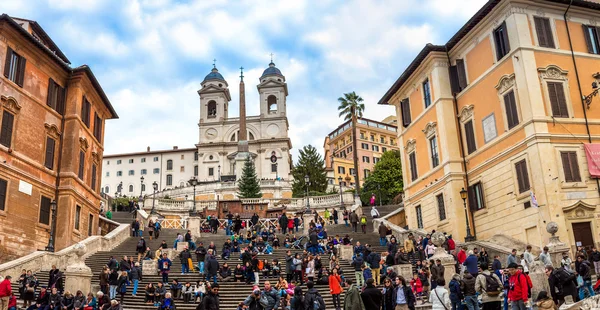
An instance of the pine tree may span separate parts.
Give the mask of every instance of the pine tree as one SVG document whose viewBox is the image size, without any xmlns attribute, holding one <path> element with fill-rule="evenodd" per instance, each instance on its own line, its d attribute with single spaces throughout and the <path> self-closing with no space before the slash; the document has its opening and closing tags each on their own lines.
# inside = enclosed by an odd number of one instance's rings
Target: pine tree
<svg viewBox="0 0 600 310">
<path fill-rule="evenodd" d="M 255 169 L 254 163 L 250 160 L 250 156 L 248 156 L 245 161 L 238 187 L 238 193 L 240 198 L 261 198 L 262 196 L 260 186 Z"/>
<path fill-rule="evenodd" d="M 300 149 L 298 162 L 292 171 L 293 179 L 292 188 L 294 197 L 302 197 L 306 195 L 306 189 L 305 176 L 308 175 L 310 180 L 309 189 L 310 195 L 317 194 L 325 194 L 327 187 L 327 181 L 325 167 L 325 162 L 314 146 L 308 145 Z"/>
</svg>

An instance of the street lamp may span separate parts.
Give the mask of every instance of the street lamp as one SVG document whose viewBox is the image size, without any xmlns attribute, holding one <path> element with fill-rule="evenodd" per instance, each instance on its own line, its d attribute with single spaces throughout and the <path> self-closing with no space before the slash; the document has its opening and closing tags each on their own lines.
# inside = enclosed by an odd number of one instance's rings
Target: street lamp
<svg viewBox="0 0 600 310">
<path fill-rule="evenodd" d="M 218 165 L 218 180 L 220 183 L 221 179 L 221 165 Z"/>
<path fill-rule="evenodd" d="M 467 234 L 465 238 L 465 242 L 467 242 L 474 241 L 474 237 L 471 234 L 469 223 L 469 221 L 467 211 L 466 201 L 468 194 L 467 190 L 463 189 L 465 188 L 463 187 L 460 192 L 460 195 L 463 201 L 465 215 L 466 223 L 466 230 Z"/>
<path fill-rule="evenodd" d="M 344 206 L 343 197 L 342 182 L 342 178 L 340 175 L 338 178 L 338 182 L 340 189 L 340 202 L 342 207 Z"/>
<path fill-rule="evenodd" d="M 49 240 L 45 250 L 49 252 L 54 252 L 55 250 L 55 246 L 54 248 L 55 243 L 56 223 L 57 203 L 54 199 L 50 204 L 51 212 L 52 212 L 51 219 L 51 227 Z"/>
<path fill-rule="evenodd" d="M 141 198 L 143 194 L 143 190 L 144 178 L 142 175 L 140 179 L 141 184 L 140 189 L 140 196 Z"/>
<path fill-rule="evenodd" d="M 381 208 L 382 204 L 382 200 L 381 191 L 380 184 L 377 184 L 379 200 L 379 205 Z"/>
<path fill-rule="evenodd" d="M 158 190 L 158 184 L 155 180 L 152 184 L 153 186 L 153 193 L 154 191 L 153 197 L 153 201 L 152 205 L 151 214 L 155 214 L 155 203 L 156 193 Z"/>
<path fill-rule="evenodd" d="M 304 178 L 306 186 L 306 203 L 307 201 L 306 209 L 309 210 L 310 210 L 309 192 L 310 177 L 307 173 Z"/>
<path fill-rule="evenodd" d="M 195 192 L 195 188 L 198 184 L 198 181 L 196 177 L 195 176 L 191 178 L 190 179 L 188 182 L 189 185 L 193 186 L 193 208 L 192 212 L 195 213 L 196 213 L 195 197 L 196 197 Z"/>
<path fill-rule="evenodd" d="M 118 193 L 120 194 L 122 190 L 123 182 L 121 181 L 118 186 L 117 189 Z"/>
</svg>

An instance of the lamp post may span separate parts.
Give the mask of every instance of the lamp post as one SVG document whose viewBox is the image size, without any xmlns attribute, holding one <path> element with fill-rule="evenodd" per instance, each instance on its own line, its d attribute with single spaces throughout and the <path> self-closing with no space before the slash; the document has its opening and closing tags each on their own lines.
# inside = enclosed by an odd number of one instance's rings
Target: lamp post
<svg viewBox="0 0 600 310">
<path fill-rule="evenodd" d="M 218 165 L 218 181 L 221 182 L 221 165 Z"/>
<path fill-rule="evenodd" d="M 196 214 L 195 196 L 195 188 L 198 184 L 198 181 L 196 177 L 195 176 L 191 178 L 190 179 L 188 182 L 189 185 L 193 186 L 193 206 L 192 213 Z M 219 169 L 220 171 L 220 168 Z"/>
<path fill-rule="evenodd" d="M 382 206 L 382 202 L 381 189 L 380 184 L 377 184 L 379 200 L 379 204 L 380 208 Z"/>
<path fill-rule="evenodd" d="M 141 185 L 140 188 L 140 197 L 144 196 L 143 195 L 143 190 L 144 178 L 142 175 L 140 178 Z"/>
<path fill-rule="evenodd" d="M 118 186 L 117 189 L 118 193 L 120 194 L 122 191 L 123 182 L 121 181 Z"/>
<path fill-rule="evenodd" d="M 50 208 L 52 213 L 51 216 L 51 226 L 50 235 L 49 239 L 48 244 L 45 249 L 45 250 L 49 252 L 54 252 L 55 250 L 55 246 L 54 248 L 55 243 L 56 223 L 57 203 L 54 199 L 50 204 Z"/>
<path fill-rule="evenodd" d="M 593 97 L 599 94 L 600 88 L 599 89 L 598 84 L 595 80 L 593 83 L 592 81 L 592 89 L 593 89 L 592 93 L 591 93 L 583 98 L 584 101 L 587 106 L 588 110 L 589 109 L 592 102 Z M 595 78 L 600 78 L 600 73 L 596 73 L 592 76 Z"/>
<path fill-rule="evenodd" d="M 469 220 L 467 212 L 466 200 L 468 195 L 468 192 L 463 187 L 460 192 L 460 195 L 463 201 L 465 215 L 466 223 L 466 232 L 467 234 L 465 238 L 465 242 L 467 242 L 474 241 L 474 237 L 471 234 L 469 223 Z"/>
<path fill-rule="evenodd" d="M 153 190 L 154 192 L 153 197 L 153 201 L 152 205 L 151 214 L 155 214 L 155 203 L 156 193 L 158 190 L 158 184 L 155 180 L 152 184 L 153 186 Z"/>
<path fill-rule="evenodd" d="M 340 175 L 338 178 L 338 182 L 340 189 L 340 201 L 342 208 L 344 205 L 343 199 L 342 182 L 342 178 Z"/>
<path fill-rule="evenodd" d="M 309 210 L 310 210 L 309 192 L 309 187 L 310 179 L 308 174 L 306 174 L 304 178 L 306 186 L 306 209 Z"/>
</svg>

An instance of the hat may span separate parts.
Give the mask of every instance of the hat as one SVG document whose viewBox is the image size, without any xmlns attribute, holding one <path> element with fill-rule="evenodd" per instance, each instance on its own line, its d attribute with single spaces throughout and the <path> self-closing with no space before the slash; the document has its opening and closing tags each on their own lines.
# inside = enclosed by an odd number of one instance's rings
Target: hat
<svg viewBox="0 0 600 310">
<path fill-rule="evenodd" d="M 518 265 L 517 264 L 513 262 L 514 263 L 510 263 L 507 268 L 514 268 L 514 269 L 518 268 Z"/>
<path fill-rule="evenodd" d="M 253 286 L 253 293 L 256 294 L 260 292 L 260 288 L 257 286 Z"/>
<path fill-rule="evenodd" d="M 546 291 L 540 291 L 538 294 L 536 301 L 536 302 L 542 300 L 548 299 L 548 295 Z"/>
</svg>

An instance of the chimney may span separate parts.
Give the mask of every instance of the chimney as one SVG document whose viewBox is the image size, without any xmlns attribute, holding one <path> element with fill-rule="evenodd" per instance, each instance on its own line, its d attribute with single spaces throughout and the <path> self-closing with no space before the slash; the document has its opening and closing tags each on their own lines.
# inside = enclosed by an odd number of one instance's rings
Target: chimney
<svg viewBox="0 0 600 310">
<path fill-rule="evenodd" d="M 178 150 L 178 146 L 173 146 L 173 150 Z"/>
<path fill-rule="evenodd" d="M 147 152 L 150 152 L 150 146 L 147 147 Z"/>
</svg>

